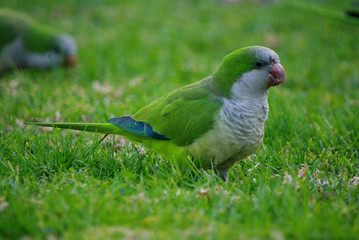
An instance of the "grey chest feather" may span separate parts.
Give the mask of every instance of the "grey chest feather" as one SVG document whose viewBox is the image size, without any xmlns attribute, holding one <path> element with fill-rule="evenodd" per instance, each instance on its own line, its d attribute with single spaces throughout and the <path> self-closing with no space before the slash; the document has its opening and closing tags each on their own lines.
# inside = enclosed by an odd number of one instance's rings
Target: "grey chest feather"
<svg viewBox="0 0 359 240">
<path fill-rule="evenodd" d="M 267 101 L 258 102 L 251 102 L 239 101 L 228 99 L 223 99 L 224 104 L 216 118 L 216 123 L 213 129 L 207 132 L 205 135 L 198 139 L 189 146 L 189 150 L 193 156 L 203 159 L 209 159 L 213 161 L 215 165 L 219 165 L 229 161 L 237 161 L 251 154 L 257 150 L 262 143 L 264 132 L 264 124 L 268 114 L 268 106 Z"/>
<path fill-rule="evenodd" d="M 264 124 L 268 116 L 268 105 L 267 101 L 242 101 L 227 99 L 224 100 L 224 105 L 220 112 L 219 117 L 219 124 L 222 126 L 223 130 L 227 132 L 228 137 L 232 137 L 233 141 L 244 141 L 250 143 L 256 144 L 257 142 L 262 140 L 264 133 Z"/>
</svg>

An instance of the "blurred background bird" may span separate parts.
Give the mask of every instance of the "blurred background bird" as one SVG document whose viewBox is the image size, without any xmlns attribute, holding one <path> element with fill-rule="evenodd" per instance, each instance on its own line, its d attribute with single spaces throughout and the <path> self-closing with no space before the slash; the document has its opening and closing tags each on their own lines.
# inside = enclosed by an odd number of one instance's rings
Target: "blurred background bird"
<svg viewBox="0 0 359 240">
<path fill-rule="evenodd" d="M 359 2 L 357 1 L 353 1 L 350 8 L 348 6 L 346 10 L 331 10 L 324 7 L 318 6 L 318 4 L 310 4 L 300 1 L 286 1 L 285 3 L 297 8 L 310 12 L 330 18 L 338 20 L 344 22 L 358 25 L 359 23 Z"/>
<path fill-rule="evenodd" d="M 72 37 L 48 26 L 38 23 L 24 13 L 14 11 L 7 9 L 0 9 L 0 76 L 7 72 L 17 69 L 27 68 L 42 69 L 49 69 L 61 66 L 67 67 L 76 65 L 76 53 L 77 49 L 75 41 Z"/>
</svg>

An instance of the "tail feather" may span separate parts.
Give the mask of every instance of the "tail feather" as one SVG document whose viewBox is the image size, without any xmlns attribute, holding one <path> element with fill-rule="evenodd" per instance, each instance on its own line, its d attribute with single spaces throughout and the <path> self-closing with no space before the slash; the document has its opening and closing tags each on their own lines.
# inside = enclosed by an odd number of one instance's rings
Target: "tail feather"
<svg viewBox="0 0 359 240">
<path fill-rule="evenodd" d="M 118 127 L 110 123 L 77 123 L 67 122 L 61 123 L 55 122 L 53 123 L 48 122 L 44 123 L 25 123 L 28 125 L 32 125 L 44 127 L 49 127 L 67 129 L 78 130 L 82 131 L 93 132 L 109 134 L 123 134 L 123 131 Z"/>
<path fill-rule="evenodd" d="M 144 138 L 150 138 L 158 140 L 169 140 L 169 138 L 154 131 L 152 127 L 148 124 L 143 122 L 134 120 L 131 116 L 123 116 L 125 117 L 114 118 L 110 119 L 109 122 L 110 123 L 131 134 L 137 136 Z"/>
</svg>

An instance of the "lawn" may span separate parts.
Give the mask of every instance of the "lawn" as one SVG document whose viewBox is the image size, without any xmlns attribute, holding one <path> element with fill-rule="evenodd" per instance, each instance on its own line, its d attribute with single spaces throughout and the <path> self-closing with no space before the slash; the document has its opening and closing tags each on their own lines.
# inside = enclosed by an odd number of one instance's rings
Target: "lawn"
<svg viewBox="0 0 359 240">
<path fill-rule="evenodd" d="M 228 1 L 223 0 L 195 1 L 188 0 L 176 1 L 163 0 L 111 1 L 82 0 L 78 1 L 2 0 L 0 6 L 26 12 L 38 20 L 68 32 L 77 40 L 79 64 L 76 69 L 47 71 L 19 71 L 0 78 L 0 200 L 0 238 L 9 239 L 279 239 L 359 239 L 359 229 L 359 25 L 337 20 L 278 1 Z M 210 171 L 180 169 L 159 158 L 156 153 L 136 143 L 130 143 L 119 136 L 108 136 L 100 145 L 95 144 L 104 136 L 100 134 L 44 129 L 23 125 L 28 121 L 59 121 L 104 122 L 111 118 L 130 114 L 171 90 L 199 80 L 213 73 L 225 55 L 236 49 L 251 45 L 263 45 L 277 51 L 287 75 L 287 84 L 272 88 L 269 95 L 270 111 L 263 145 L 257 153 L 234 165 L 230 171 L 228 181 L 224 183 Z M 307 1 L 322 8 L 338 12 L 353 6 L 348 1 Z"/>
</svg>

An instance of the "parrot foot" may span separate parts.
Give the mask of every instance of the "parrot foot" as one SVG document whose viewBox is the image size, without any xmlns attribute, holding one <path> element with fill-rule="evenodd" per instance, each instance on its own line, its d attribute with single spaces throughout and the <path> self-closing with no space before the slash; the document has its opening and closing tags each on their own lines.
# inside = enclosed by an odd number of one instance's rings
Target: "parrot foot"
<svg viewBox="0 0 359 240">
<path fill-rule="evenodd" d="M 222 170 L 218 170 L 216 171 L 217 173 L 221 178 L 224 182 L 225 182 L 227 178 L 227 174 L 229 170 L 230 169 L 224 169 Z"/>
</svg>

